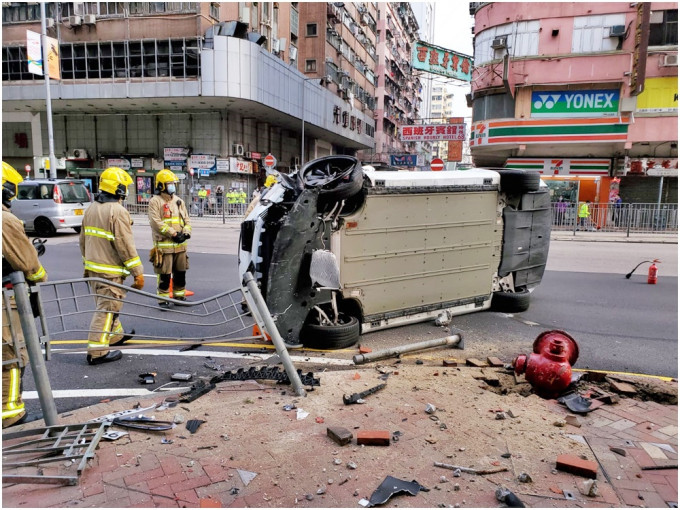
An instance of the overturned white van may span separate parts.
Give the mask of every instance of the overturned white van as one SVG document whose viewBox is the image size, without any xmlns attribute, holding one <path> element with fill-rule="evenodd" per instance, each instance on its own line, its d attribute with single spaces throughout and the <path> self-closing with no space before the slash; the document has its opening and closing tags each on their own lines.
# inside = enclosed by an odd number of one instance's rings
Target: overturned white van
<svg viewBox="0 0 680 510">
<path fill-rule="evenodd" d="M 349 156 L 330 156 L 307 163 L 297 174 L 281 175 L 278 183 L 268 190 L 242 224 L 239 269 L 242 276 L 247 270 L 255 275 L 282 337 L 289 343 L 321 348 L 341 348 L 354 344 L 361 333 L 430 319 L 446 311 L 454 315 L 489 309 L 518 313 L 528 308 L 530 292 L 541 281 L 548 255 L 550 231 L 550 203 L 547 189 L 534 171 L 476 169 L 440 172 L 380 172 L 363 169 L 357 159 Z"/>
</svg>

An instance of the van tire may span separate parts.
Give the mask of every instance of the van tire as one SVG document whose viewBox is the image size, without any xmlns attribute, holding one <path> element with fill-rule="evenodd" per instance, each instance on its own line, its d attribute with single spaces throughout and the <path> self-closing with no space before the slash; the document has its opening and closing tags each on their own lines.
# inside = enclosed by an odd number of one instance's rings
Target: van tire
<svg viewBox="0 0 680 510">
<path fill-rule="evenodd" d="M 304 346 L 309 348 L 328 349 L 340 349 L 352 346 L 358 342 L 360 334 L 360 324 L 356 317 L 340 313 L 340 320 L 341 324 L 327 326 L 329 325 L 308 324 L 304 325 L 300 334 L 300 339 Z"/>
<path fill-rule="evenodd" d="M 501 169 L 496 171 L 500 174 L 500 187 L 502 192 L 514 194 L 521 194 L 538 191 L 540 186 L 540 175 L 538 172 L 530 171 L 525 171 L 517 169 Z"/>
<path fill-rule="evenodd" d="M 528 310 L 530 303 L 530 293 L 526 287 L 520 287 L 514 292 L 497 291 L 493 293 L 491 307 L 495 311 L 509 313 L 518 313 Z"/>
<path fill-rule="evenodd" d="M 34 222 L 34 229 L 37 235 L 43 237 L 48 237 L 52 236 L 56 233 L 56 229 L 53 224 L 48 218 L 44 217 L 37 217 Z"/>
</svg>

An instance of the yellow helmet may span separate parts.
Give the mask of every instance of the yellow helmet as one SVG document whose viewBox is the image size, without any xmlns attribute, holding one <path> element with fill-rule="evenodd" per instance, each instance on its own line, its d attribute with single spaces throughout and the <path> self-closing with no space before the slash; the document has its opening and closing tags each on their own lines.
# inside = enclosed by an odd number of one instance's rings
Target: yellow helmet
<svg viewBox="0 0 680 510">
<path fill-rule="evenodd" d="M 270 174 L 270 175 L 267 176 L 264 186 L 268 188 L 277 183 L 277 180 L 275 176 Z"/>
<path fill-rule="evenodd" d="M 100 176 L 99 189 L 101 192 L 105 192 L 115 196 L 118 198 L 123 198 L 127 196 L 127 188 L 132 182 L 130 175 L 125 171 L 118 167 L 110 167 L 105 169 Z"/>
<path fill-rule="evenodd" d="M 167 185 L 171 183 L 176 183 L 180 181 L 173 172 L 168 169 L 163 169 L 156 174 L 156 189 L 160 192 L 167 191 Z"/>
<path fill-rule="evenodd" d="M 18 184 L 24 180 L 22 176 L 10 165 L 3 161 L 2 164 L 2 183 L 3 187 L 2 194 L 2 202 L 8 207 L 11 200 L 15 198 L 18 192 Z"/>
</svg>

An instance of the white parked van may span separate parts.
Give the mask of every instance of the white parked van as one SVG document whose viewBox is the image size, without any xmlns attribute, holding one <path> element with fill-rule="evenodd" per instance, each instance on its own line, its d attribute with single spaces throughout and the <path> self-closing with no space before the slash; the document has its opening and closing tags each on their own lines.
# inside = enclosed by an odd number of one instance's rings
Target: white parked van
<svg viewBox="0 0 680 510">
<path fill-rule="evenodd" d="M 518 170 L 473 169 L 462 171 L 428 172 L 390 172 L 364 171 L 353 156 L 330 156 L 310 162 L 296 174 L 280 176 L 280 181 L 267 191 L 242 225 L 239 267 L 242 275 L 248 270 L 255 275 L 282 337 L 290 344 L 302 343 L 308 347 L 339 348 L 355 344 L 360 333 L 431 319 L 446 311 L 454 315 L 494 308 L 501 311 L 518 312 L 528 309 L 530 292 L 541 280 L 547 259 L 550 231 L 550 203 L 547 189 L 541 182 L 538 173 Z"/>
</svg>

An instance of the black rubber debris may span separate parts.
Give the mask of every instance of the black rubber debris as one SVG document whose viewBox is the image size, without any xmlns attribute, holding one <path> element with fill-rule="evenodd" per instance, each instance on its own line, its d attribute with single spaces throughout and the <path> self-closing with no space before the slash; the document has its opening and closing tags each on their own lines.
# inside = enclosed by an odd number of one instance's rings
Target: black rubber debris
<svg viewBox="0 0 680 510">
<path fill-rule="evenodd" d="M 193 435 L 198 429 L 205 422 L 204 420 L 192 419 L 187 422 L 186 427 Z"/>
<path fill-rule="evenodd" d="M 391 476 L 387 476 L 377 489 L 374 491 L 369 500 L 369 507 L 384 504 L 393 496 L 398 495 L 402 493 L 406 493 L 413 496 L 417 495 L 419 491 L 428 491 L 430 490 L 422 486 L 415 480 L 410 482 L 396 478 Z"/>
</svg>

